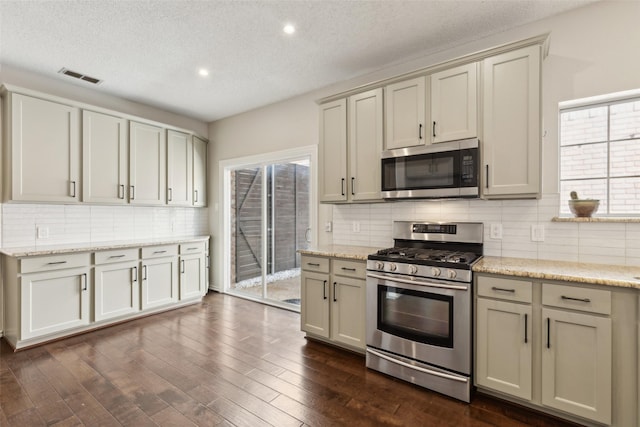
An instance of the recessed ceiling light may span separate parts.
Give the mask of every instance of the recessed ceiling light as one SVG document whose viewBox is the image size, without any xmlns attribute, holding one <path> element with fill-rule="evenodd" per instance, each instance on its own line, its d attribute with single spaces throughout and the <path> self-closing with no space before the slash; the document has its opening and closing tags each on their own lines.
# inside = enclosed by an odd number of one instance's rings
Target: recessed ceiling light
<svg viewBox="0 0 640 427">
<path fill-rule="evenodd" d="M 209 75 L 209 71 L 207 69 L 201 68 L 198 72 L 200 76 L 201 76 L 205 77 Z"/>
<path fill-rule="evenodd" d="M 292 34 L 295 32 L 295 28 L 292 24 L 288 24 L 284 26 L 283 31 L 287 34 Z"/>
</svg>

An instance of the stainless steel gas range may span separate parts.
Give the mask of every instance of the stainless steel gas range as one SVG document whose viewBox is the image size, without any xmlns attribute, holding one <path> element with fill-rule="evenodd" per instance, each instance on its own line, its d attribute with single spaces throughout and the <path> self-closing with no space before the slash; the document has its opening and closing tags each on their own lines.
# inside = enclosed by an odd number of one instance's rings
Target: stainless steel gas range
<svg viewBox="0 0 640 427">
<path fill-rule="evenodd" d="M 393 227 L 394 247 L 381 250 L 369 256 L 367 262 L 366 317 L 366 363 L 368 367 L 467 402 L 470 402 L 472 382 L 472 265 L 483 255 L 483 223 L 418 222 L 396 221 Z"/>
</svg>

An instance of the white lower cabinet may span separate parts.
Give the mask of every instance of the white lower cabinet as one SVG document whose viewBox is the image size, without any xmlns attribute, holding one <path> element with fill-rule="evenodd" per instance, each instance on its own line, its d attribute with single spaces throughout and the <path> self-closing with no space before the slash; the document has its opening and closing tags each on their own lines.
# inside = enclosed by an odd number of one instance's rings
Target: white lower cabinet
<svg viewBox="0 0 640 427">
<path fill-rule="evenodd" d="M 328 339 L 330 335 L 329 326 L 329 274 L 317 273 L 313 272 L 303 271 L 301 279 L 301 329 L 309 334 Z"/>
<path fill-rule="evenodd" d="M 206 240 L 159 246 L 132 247 L 121 249 L 101 250 L 39 256 L 1 256 L 2 264 L 4 303 L 4 337 L 13 348 L 17 349 L 73 334 L 86 331 L 118 321 L 198 302 L 206 292 L 205 251 L 207 247 Z"/>
<path fill-rule="evenodd" d="M 138 275 L 138 260 L 126 262 L 96 266 L 94 274 L 94 299 L 95 303 L 94 312 L 94 321 L 101 321 L 135 313 L 140 310 L 140 289 Z"/>
<path fill-rule="evenodd" d="M 198 243 L 181 244 L 179 249 L 180 253 L 179 265 L 180 271 L 180 300 L 203 297 L 207 289 L 206 282 L 205 253 L 205 242 L 196 242 Z"/>
<path fill-rule="evenodd" d="M 177 258 L 163 258 L 148 260 L 144 260 L 142 264 L 141 291 L 142 298 L 141 305 L 143 310 L 149 309 L 174 303 L 178 301 L 178 286 L 177 263 Z"/>
<path fill-rule="evenodd" d="M 477 363 L 476 378 L 477 384 L 497 390 L 523 399 L 530 400 L 532 396 L 532 349 L 530 320 L 532 316 L 532 309 L 530 304 L 523 304 L 479 298 L 477 302 Z"/>
<path fill-rule="evenodd" d="M 629 316 L 635 316 L 635 309 L 623 291 L 617 292 L 604 288 L 556 283 L 542 283 L 510 278 L 477 274 L 476 279 L 476 385 L 481 389 L 496 392 L 500 395 L 576 421 L 618 426 L 636 425 L 637 387 L 633 381 L 629 382 L 622 365 L 637 357 Z M 622 362 L 619 368 L 612 366 L 614 358 Z M 614 343 L 612 338 L 615 334 L 624 341 Z M 636 394 L 636 399 L 626 396 L 631 392 Z M 618 319 L 616 327 L 611 318 Z M 615 311 L 614 299 L 619 309 Z"/>
<path fill-rule="evenodd" d="M 321 339 L 346 348 L 363 352 L 366 346 L 365 337 L 365 284 L 366 266 L 364 262 L 322 257 L 302 256 L 301 296 L 301 329 L 306 332 L 308 336 Z"/>
<path fill-rule="evenodd" d="M 90 324 L 90 297 L 89 268 L 75 268 L 22 275 L 19 282 L 20 291 L 21 309 L 19 336 L 19 340 L 25 340 L 59 332 Z"/>
</svg>

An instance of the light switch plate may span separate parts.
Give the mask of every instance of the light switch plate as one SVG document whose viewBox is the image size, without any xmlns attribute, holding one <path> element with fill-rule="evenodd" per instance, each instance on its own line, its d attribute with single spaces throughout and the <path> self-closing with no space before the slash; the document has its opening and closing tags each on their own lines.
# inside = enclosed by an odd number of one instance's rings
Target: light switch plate
<svg viewBox="0 0 640 427">
<path fill-rule="evenodd" d="M 324 230 L 326 232 L 331 232 L 332 230 L 332 223 L 331 221 L 327 221 L 326 223 L 325 221 Z"/>
<path fill-rule="evenodd" d="M 355 232 L 360 232 L 360 222 L 358 221 L 353 221 L 352 224 L 352 231 Z"/>
<path fill-rule="evenodd" d="M 538 242 L 543 242 L 545 239 L 545 232 L 544 225 L 540 224 L 535 224 L 531 226 L 531 241 Z"/>
<path fill-rule="evenodd" d="M 498 240 L 502 239 L 502 224 L 498 223 L 492 223 L 490 226 L 490 238 Z"/>
<path fill-rule="evenodd" d="M 36 226 L 37 238 L 40 239 L 45 239 L 49 237 L 49 229 L 48 227 L 40 226 Z"/>
</svg>

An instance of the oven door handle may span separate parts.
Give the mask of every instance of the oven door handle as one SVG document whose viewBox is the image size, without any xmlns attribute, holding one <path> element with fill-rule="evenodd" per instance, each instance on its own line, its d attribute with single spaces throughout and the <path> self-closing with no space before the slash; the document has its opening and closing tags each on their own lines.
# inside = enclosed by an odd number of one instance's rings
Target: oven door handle
<svg viewBox="0 0 640 427">
<path fill-rule="evenodd" d="M 421 372 L 431 375 L 441 377 L 447 379 L 454 380 L 460 382 L 467 383 L 468 379 L 427 369 L 404 362 L 400 360 L 395 359 L 370 348 L 367 348 L 366 351 L 367 352 L 393 363 Z"/>
<path fill-rule="evenodd" d="M 369 273 L 366 277 L 371 277 L 377 279 L 390 281 L 400 283 L 414 285 L 420 285 L 430 287 L 447 289 L 460 290 L 468 290 L 468 287 L 464 285 L 452 285 L 440 283 L 421 281 L 416 281 L 393 277 L 385 276 Z"/>
</svg>

